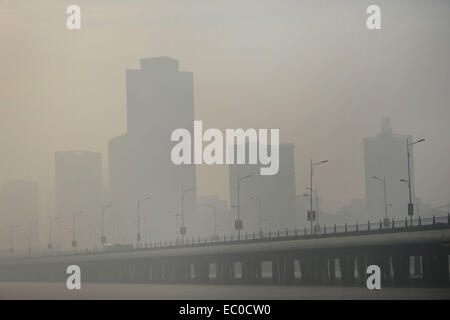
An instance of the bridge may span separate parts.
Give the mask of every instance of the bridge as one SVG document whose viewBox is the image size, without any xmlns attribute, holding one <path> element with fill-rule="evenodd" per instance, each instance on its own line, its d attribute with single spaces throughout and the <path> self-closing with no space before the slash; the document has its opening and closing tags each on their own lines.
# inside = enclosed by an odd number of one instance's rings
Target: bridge
<svg viewBox="0 0 450 320">
<path fill-rule="evenodd" d="M 99 250 L 33 257 L 12 257 L 0 260 L 0 281 L 65 281 L 68 276 L 65 272 L 68 265 L 76 264 L 81 268 L 82 280 L 86 282 L 174 283 L 256 284 L 271 283 L 280 285 L 303 284 L 337 284 L 352 285 L 365 283 L 367 266 L 374 264 L 380 266 L 383 285 L 405 285 L 412 284 L 449 286 L 450 216 L 434 218 L 386 222 L 324 227 L 316 226 L 312 229 L 278 231 L 259 235 L 246 233 L 239 239 L 232 237 L 187 240 L 183 242 L 159 242 L 147 247 L 119 251 Z M 269 277 L 262 269 L 270 270 Z"/>
</svg>

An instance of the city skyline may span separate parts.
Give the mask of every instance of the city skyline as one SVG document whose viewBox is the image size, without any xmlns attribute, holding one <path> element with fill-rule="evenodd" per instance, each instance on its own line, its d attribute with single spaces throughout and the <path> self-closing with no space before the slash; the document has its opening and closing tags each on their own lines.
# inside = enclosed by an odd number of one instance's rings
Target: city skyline
<svg viewBox="0 0 450 320">
<path fill-rule="evenodd" d="M 150 0 L 0 0 L 0 299 L 155 299 L 146 315 L 162 314 L 167 318 L 278 317 L 279 310 L 295 316 L 303 299 L 368 299 L 381 300 L 450 299 L 450 102 L 450 0 L 394 0 L 361 1 L 347 0 Z"/>
<path fill-rule="evenodd" d="M 2 181 L 19 179 L 39 181 L 40 189 L 40 215 L 52 210 L 53 194 L 53 152 L 57 150 L 92 150 L 102 153 L 104 178 L 107 173 L 107 140 L 125 132 L 125 70 L 137 67 L 140 58 L 155 56 L 172 56 L 181 61 L 181 69 L 194 71 L 195 115 L 208 126 L 221 129 L 234 127 L 281 128 L 281 142 L 291 142 L 296 144 L 296 185 L 307 185 L 309 159 L 324 156 L 330 158 L 329 173 L 319 172 L 316 180 L 324 186 L 321 191 L 326 209 L 343 206 L 348 199 L 364 197 L 364 188 L 361 137 L 372 136 L 378 132 L 380 118 L 390 117 L 397 131 L 430 140 L 415 155 L 417 194 L 423 201 L 439 206 L 446 203 L 449 196 L 448 183 L 450 157 L 445 137 L 450 136 L 447 82 L 449 46 L 448 41 L 448 3 L 438 0 L 432 7 L 416 0 L 406 16 L 403 4 L 383 1 L 379 4 L 386 9 L 382 18 L 389 26 L 389 32 L 370 33 L 364 23 L 365 4 L 343 3 L 338 11 L 328 10 L 311 1 L 281 5 L 273 1 L 266 1 L 264 6 L 244 5 L 236 12 L 231 3 L 201 4 L 201 8 L 182 4 L 183 10 L 164 10 L 162 6 L 122 1 L 102 12 L 105 3 L 83 3 L 89 32 L 69 33 L 54 17 L 65 11 L 66 6 L 45 1 L 33 5 L 17 0 L 5 2 L 6 12 L 2 13 L 2 32 L 12 49 L 2 52 L 2 106 L 0 151 L 4 156 L 0 174 Z M 219 194 L 222 199 L 228 200 L 227 168 L 200 167 L 197 174 L 200 195 Z M 311 18 L 318 11 L 323 18 L 319 21 Z M 343 180 L 348 187 L 340 188 Z"/>
<path fill-rule="evenodd" d="M 169 57 L 153 57 L 140 60 L 141 69 L 127 71 L 127 94 L 128 130 L 122 135 L 110 138 L 109 145 L 107 186 L 103 183 L 102 154 L 95 151 L 55 151 L 55 212 L 48 212 L 47 220 L 60 219 L 56 225 L 54 239 L 57 248 L 68 248 L 71 241 L 73 247 L 88 247 L 99 239 L 99 211 L 106 203 L 112 207 L 107 230 L 101 232 L 113 243 L 134 243 L 137 236 L 141 244 L 157 240 L 171 240 L 172 236 L 167 237 L 174 224 L 168 212 L 181 212 L 184 206 L 183 223 L 176 222 L 178 229 L 187 226 L 192 236 L 203 236 L 205 223 L 195 208 L 196 202 L 205 197 L 224 199 L 215 193 L 197 196 L 195 171 L 202 166 L 196 165 L 176 166 L 168 160 L 173 141 L 161 139 L 161 134 L 168 136 L 176 127 L 187 127 L 193 132 L 194 111 L 193 72 L 179 71 L 179 61 Z M 281 142 L 280 159 L 281 172 L 274 176 L 259 177 L 259 165 L 227 165 L 229 173 L 229 188 L 228 213 L 236 220 L 237 207 L 235 193 L 236 172 L 241 172 L 239 177 L 251 172 L 254 177 L 249 183 L 259 188 L 247 189 L 239 207 L 246 220 L 245 232 L 259 232 L 257 225 L 265 225 L 264 230 L 286 229 L 293 225 L 304 227 L 307 208 L 300 201 L 308 187 L 296 186 L 297 177 L 295 161 L 295 144 Z M 399 175 L 399 167 L 406 168 L 405 138 L 411 140 L 413 136 L 394 134 L 389 118 L 382 118 L 381 134 L 374 138 L 362 138 L 365 158 L 366 209 L 346 216 L 353 208 L 345 204 L 332 211 L 323 208 L 327 200 L 316 198 L 319 186 L 315 188 L 313 211 L 320 202 L 319 215 L 323 215 L 323 223 L 337 221 L 338 213 L 345 213 L 342 219 L 347 220 L 350 216 L 357 221 L 382 219 L 381 188 L 372 180 L 374 172 L 391 172 L 387 176 L 389 183 L 394 182 L 398 189 L 389 190 L 389 218 L 402 219 L 407 211 L 407 188 L 400 178 L 407 175 L 405 171 Z M 415 188 L 414 154 L 411 149 L 411 178 L 413 205 L 418 206 Z M 181 181 L 175 174 L 164 192 L 160 193 L 162 180 L 177 171 L 183 172 Z M 139 227 L 135 216 L 136 204 L 141 208 L 141 201 L 156 198 L 143 209 L 138 209 Z M 42 248 L 44 235 L 49 237 L 50 230 L 46 232 L 41 229 L 37 233 Z M 184 191 L 195 191 L 185 205 Z M 277 203 L 271 196 L 275 194 L 282 196 Z M 273 185 L 278 187 L 264 190 L 263 185 Z M 255 200 L 258 200 L 258 212 L 255 216 Z M 78 212 L 81 216 L 75 220 L 72 216 Z M 281 216 L 275 220 L 276 212 L 282 212 Z M 233 231 L 231 224 L 223 229 Z M 245 149 L 248 157 L 249 147 L 248 142 Z M 285 190 L 283 180 L 289 180 Z M 41 216 L 40 225 L 46 225 Z M 180 112 L 185 113 L 186 117 L 180 117 Z M 83 156 L 87 161 L 78 162 Z M 74 226 L 79 229 L 73 233 Z M 258 214 L 264 218 L 257 219 Z"/>
</svg>

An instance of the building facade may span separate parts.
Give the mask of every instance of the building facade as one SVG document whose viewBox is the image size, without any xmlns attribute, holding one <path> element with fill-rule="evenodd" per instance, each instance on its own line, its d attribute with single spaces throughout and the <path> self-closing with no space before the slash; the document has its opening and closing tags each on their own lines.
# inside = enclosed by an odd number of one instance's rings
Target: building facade
<svg viewBox="0 0 450 320">
<path fill-rule="evenodd" d="M 235 221 L 237 218 L 237 190 L 238 178 L 242 178 L 252 174 L 250 178 L 243 180 L 239 183 L 239 208 L 240 218 L 243 224 L 243 232 L 253 233 L 254 232 L 259 232 L 261 228 L 264 232 L 291 229 L 297 225 L 298 221 L 296 213 L 295 161 L 294 148 L 294 144 L 280 144 L 279 155 L 280 159 L 278 173 L 274 175 L 260 175 L 260 164 L 239 164 L 229 165 L 230 201 L 235 214 Z M 248 153 L 248 144 L 246 149 Z"/>
<path fill-rule="evenodd" d="M 384 218 L 385 213 L 384 208 L 384 193 L 382 181 L 374 179 L 372 176 L 385 177 L 387 198 L 388 218 L 403 219 L 407 217 L 409 197 L 408 192 L 408 184 L 399 180 L 408 178 L 407 145 L 407 139 L 412 139 L 411 135 L 406 135 L 394 134 L 389 119 L 384 119 L 382 125 L 381 132 L 375 137 L 364 138 L 364 148 L 365 182 L 365 193 L 368 219 L 376 221 Z M 414 173 L 413 148 L 410 148 L 410 161 L 411 181 L 412 199 L 415 199 L 414 182 Z"/>
<path fill-rule="evenodd" d="M 117 228 L 112 241 L 123 243 L 137 243 L 138 223 L 137 205 L 138 199 L 151 198 L 140 203 L 139 222 L 139 229 L 141 236 L 141 243 L 165 240 L 173 240 L 173 218 L 167 211 L 183 212 L 183 219 L 187 232 L 186 236 L 192 235 L 196 228 L 195 220 L 196 194 L 196 171 L 194 165 L 174 165 L 171 160 L 171 150 L 174 144 L 170 139 L 172 131 L 178 128 L 186 128 L 193 136 L 194 113 L 193 80 L 192 72 L 179 71 L 179 64 L 177 60 L 167 57 L 159 57 L 140 60 L 140 69 L 126 71 L 127 101 L 127 132 L 123 135 L 111 139 L 109 143 L 109 187 L 113 225 Z M 185 192 L 182 200 L 182 190 L 193 189 L 193 191 Z"/>
</svg>

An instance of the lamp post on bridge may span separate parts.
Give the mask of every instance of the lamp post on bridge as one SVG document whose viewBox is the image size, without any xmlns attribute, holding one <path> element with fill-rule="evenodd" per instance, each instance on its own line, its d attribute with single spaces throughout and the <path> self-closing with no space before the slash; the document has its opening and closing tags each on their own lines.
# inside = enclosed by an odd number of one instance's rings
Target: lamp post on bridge
<svg viewBox="0 0 450 320">
<path fill-rule="evenodd" d="M 32 231 L 33 225 L 37 225 L 38 222 L 36 221 L 32 221 L 34 222 L 30 222 L 29 225 L 28 243 L 28 254 L 31 254 L 32 248 L 31 250 L 31 245 Z"/>
<path fill-rule="evenodd" d="M 253 176 L 250 173 L 249 175 L 242 177 L 237 176 L 237 219 L 235 222 L 235 229 L 239 230 L 238 231 L 238 240 L 240 240 L 240 232 L 243 228 L 243 224 L 241 219 L 240 221 L 240 182 Z"/>
<path fill-rule="evenodd" d="M 408 184 L 409 197 L 408 210 L 408 214 L 410 217 L 410 223 L 412 227 L 412 218 L 414 214 L 414 206 L 412 200 L 411 180 L 410 161 L 410 147 L 418 143 L 425 141 L 425 138 L 423 138 L 413 142 L 409 142 L 409 138 L 408 136 L 406 143 L 407 141 L 407 159 L 408 175 L 408 179 L 400 179 L 400 181 L 409 183 Z"/>
<path fill-rule="evenodd" d="M 101 210 L 101 243 L 104 248 L 106 243 L 106 238 L 104 232 L 104 211 L 107 209 L 112 207 L 112 205 L 110 204 L 107 205 L 102 207 Z"/>
<path fill-rule="evenodd" d="M 193 191 L 196 189 L 193 187 L 190 188 L 181 190 L 181 220 L 180 233 L 182 236 L 182 244 L 184 244 L 184 240 L 186 233 L 186 227 L 184 224 L 184 194 L 191 191 Z"/>
<path fill-rule="evenodd" d="M 313 210 L 313 192 L 311 191 L 310 194 L 310 210 L 307 215 L 311 225 L 311 234 L 313 234 L 313 223 L 316 219 L 316 215 L 314 211 Z M 312 190 L 313 190 L 313 173 L 315 168 L 319 165 L 324 164 L 328 162 L 328 160 L 318 161 L 320 162 L 314 162 L 311 158 L 310 163 L 310 190 Z"/>
<path fill-rule="evenodd" d="M 77 246 L 76 235 L 76 217 L 84 212 L 82 211 L 78 211 L 73 213 L 73 217 L 72 232 L 72 247 L 74 251 Z"/>
<path fill-rule="evenodd" d="M 141 242 L 140 225 L 140 219 L 141 221 L 140 215 L 140 211 L 141 203 L 145 201 L 150 199 L 150 196 L 146 196 L 148 197 L 140 198 L 138 196 L 137 201 L 137 237 L 136 235 L 137 241 L 137 246 L 138 248 L 141 246 Z"/>
<path fill-rule="evenodd" d="M 180 216 L 182 215 L 177 212 L 173 211 L 168 211 L 168 213 L 174 215 L 175 217 L 176 234 L 176 240 L 177 244 L 179 240 L 179 236 L 178 221 L 178 217 L 182 217 Z"/>
<path fill-rule="evenodd" d="M 316 215 L 316 226 L 319 225 L 319 216 L 320 212 L 319 207 L 319 200 L 318 189 L 316 188 L 313 190 L 312 190 L 308 187 L 305 189 L 311 192 L 314 192 L 315 201 Z M 308 196 L 310 196 L 309 193 Z"/>
<path fill-rule="evenodd" d="M 259 229 L 259 233 L 261 239 L 263 236 L 262 219 L 261 201 L 261 198 L 259 197 L 250 196 L 250 199 L 257 201 L 258 205 L 258 215 Z"/>
<path fill-rule="evenodd" d="M 390 222 L 387 216 L 387 208 L 388 206 L 387 201 L 386 182 L 386 178 L 384 177 L 373 176 L 372 178 L 380 181 L 383 182 L 384 198 L 384 211 L 385 213 L 383 223 L 384 227 L 388 227 L 390 224 Z"/>
<path fill-rule="evenodd" d="M 9 251 L 11 255 L 14 251 L 13 243 L 14 233 L 15 230 L 21 226 L 19 225 L 13 225 L 15 226 L 11 226 L 10 233 L 10 249 Z"/>
<path fill-rule="evenodd" d="M 213 206 L 209 204 L 205 204 L 205 207 L 207 207 L 211 209 L 212 209 L 213 218 L 214 220 L 214 226 L 213 231 L 214 231 L 213 235 L 214 239 L 217 239 L 217 227 L 216 212 L 216 208 Z"/>
<path fill-rule="evenodd" d="M 93 242 L 93 249 L 96 250 L 97 246 L 97 230 L 101 230 L 102 228 L 101 226 L 93 225 L 89 225 L 90 228 L 92 228 L 94 233 L 93 236 L 94 241 Z"/>
<path fill-rule="evenodd" d="M 52 237 L 52 229 L 53 221 L 59 220 L 59 217 L 50 217 L 49 220 L 49 232 L 48 236 L 49 236 L 48 246 L 49 254 L 53 248 Z"/>
</svg>

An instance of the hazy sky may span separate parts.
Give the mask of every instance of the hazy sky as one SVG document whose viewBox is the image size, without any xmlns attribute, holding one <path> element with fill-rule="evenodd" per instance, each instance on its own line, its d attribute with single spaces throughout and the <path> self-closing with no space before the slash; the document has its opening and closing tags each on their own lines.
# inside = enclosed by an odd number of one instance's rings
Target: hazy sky
<svg viewBox="0 0 450 320">
<path fill-rule="evenodd" d="M 194 72 L 196 120 L 204 120 L 204 127 L 227 128 L 279 128 L 281 141 L 296 143 L 297 192 L 301 193 L 307 184 L 309 159 L 328 159 L 330 163 L 317 170 L 316 181 L 326 210 L 335 211 L 350 199 L 364 196 L 362 138 L 378 134 L 382 117 L 390 117 L 395 132 L 427 138 L 427 142 L 415 148 L 416 195 L 436 206 L 449 202 L 450 162 L 450 1 L 299 1 L 194 0 L 186 1 L 81 0 L 61 1 L 0 0 L 0 182 L 12 179 L 37 179 L 40 184 L 43 212 L 52 205 L 54 152 L 60 150 L 89 150 L 101 152 L 106 173 L 108 139 L 126 132 L 125 69 L 137 68 L 141 57 L 170 56 L 179 60 L 181 70 Z M 224 166 L 198 168 L 199 195 L 218 194 L 224 199 L 228 198 L 228 170 Z M 366 27 L 366 7 L 371 4 L 379 4 L 382 11 L 382 31 L 369 31 Z M 78 4 L 82 11 L 82 31 L 66 30 L 66 6 Z"/>
</svg>

